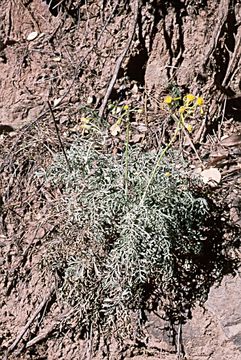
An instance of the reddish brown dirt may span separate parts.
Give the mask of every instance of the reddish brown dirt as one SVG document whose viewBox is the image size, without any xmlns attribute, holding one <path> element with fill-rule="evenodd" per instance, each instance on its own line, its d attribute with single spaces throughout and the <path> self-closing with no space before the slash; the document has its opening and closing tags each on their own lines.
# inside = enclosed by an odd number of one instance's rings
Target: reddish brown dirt
<svg viewBox="0 0 241 360">
<path fill-rule="evenodd" d="M 65 12 L 56 17 L 52 16 L 46 4 L 40 0 L 2 0 L 0 19 L 0 131 L 1 163 L 7 165 L 2 172 L 0 195 L 0 263 L 1 267 L 0 300 L 0 352 L 3 357 L 58 279 L 47 270 L 43 278 L 44 264 L 42 260 L 46 254 L 46 237 L 61 220 L 47 217 L 49 208 L 59 196 L 33 179 L 33 174 L 51 161 L 52 152 L 56 152 L 59 146 L 46 101 L 50 101 L 54 105 L 61 98 L 61 103 L 55 108 L 63 135 L 80 122 L 80 117 L 87 115 L 83 105 L 89 102 L 92 108 L 98 109 L 104 96 L 118 57 L 125 47 L 133 24 L 133 1 L 73 1 L 74 5 L 81 3 L 75 19 Z M 168 84 L 175 83 L 181 90 L 203 95 L 206 101 L 207 120 L 197 146 L 205 164 L 214 159 L 223 176 L 222 188 L 229 201 L 234 221 L 241 222 L 237 204 L 241 196 L 240 181 L 241 140 L 225 147 L 219 144 L 222 137 L 241 133 L 240 116 L 241 6 L 239 1 L 222 0 L 217 2 L 197 1 L 183 1 L 177 6 L 175 1 L 160 2 L 156 1 L 145 2 L 141 5 L 136 34 L 128 54 L 123 63 L 116 83 L 111 95 L 112 102 L 120 96 L 133 105 L 146 104 L 146 118 L 141 120 L 150 130 L 146 138 L 147 142 L 155 143 L 164 126 L 160 119 L 160 97 L 168 93 Z M 211 289 L 208 301 L 203 308 L 196 307 L 192 319 L 183 327 L 183 343 L 187 360 L 239 360 L 241 356 L 241 315 L 239 303 L 241 284 L 240 275 L 224 277 L 221 287 Z M 60 299 L 53 294 L 45 304 L 16 346 L 7 359 L 88 359 L 90 355 L 88 344 L 81 339 L 75 328 L 75 322 L 69 308 L 61 303 Z M 164 323 L 153 315 L 147 324 L 148 338 L 148 349 L 130 347 L 121 352 L 113 345 L 109 358 L 144 360 L 148 358 L 155 359 L 177 360 L 176 350 L 163 331 Z M 27 40 L 28 34 L 36 30 L 39 35 L 32 41 Z M 33 131 L 31 126 L 38 126 L 39 121 L 45 130 Z M 108 358 L 104 348 L 95 357 Z M 194 139 L 200 127 L 199 123 L 194 126 Z"/>
</svg>

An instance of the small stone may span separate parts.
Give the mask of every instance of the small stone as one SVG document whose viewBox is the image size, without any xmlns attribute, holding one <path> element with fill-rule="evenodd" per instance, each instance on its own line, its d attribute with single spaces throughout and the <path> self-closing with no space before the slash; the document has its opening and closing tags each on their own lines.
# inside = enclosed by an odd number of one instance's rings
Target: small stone
<svg viewBox="0 0 241 360">
<path fill-rule="evenodd" d="M 61 96 L 60 98 L 54 99 L 53 103 L 54 107 L 58 106 L 61 102 L 62 98 Z"/>
<path fill-rule="evenodd" d="M 211 167 L 211 168 L 204 170 L 200 173 L 201 176 L 203 181 L 205 184 L 209 184 L 210 186 L 214 186 L 220 183 L 221 181 L 221 174 L 219 170 Z"/>
<path fill-rule="evenodd" d="M 134 84 L 131 90 L 133 94 L 137 94 L 139 91 L 137 84 Z"/>
<path fill-rule="evenodd" d="M 54 57 L 52 60 L 55 62 L 61 62 L 61 57 L 60 56 L 58 57 Z"/>
<path fill-rule="evenodd" d="M 38 37 L 39 33 L 37 32 L 31 32 L 27 37 L 27 41 L 32 41 Z"/>
<path fill-rule="evenodd" d="M 87 99 L 87 104 L 90 105 L 94 103 L 95 101 L 95 100 L 94 96 L 89 96 Z"/>
</svg>

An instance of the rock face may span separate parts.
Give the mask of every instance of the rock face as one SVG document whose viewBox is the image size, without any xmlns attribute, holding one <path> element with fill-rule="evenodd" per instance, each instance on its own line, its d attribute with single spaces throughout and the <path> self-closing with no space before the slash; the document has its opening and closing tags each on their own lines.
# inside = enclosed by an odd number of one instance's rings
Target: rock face
<svg viewBox="0 0 241 360">
<path fill-rule="evenodd" d="M 241 296 L 241 280 L 240 276 L 236 276 L 235 278 L 231 279 L 224 279 L 221 287 L 212 289 L 206 306 L 209 311 L 212 312 L 215 317 L 219 323 L 226 337 L 239 349 L 241 358 L 241 306 L 240 302 Z"/>
<path fill-rule="evenodd" d="M 208 299 L 204 307 L 198 307 L 194 310 L 192 319 L 183 326 L 182 337 L 184 351 L 186 360 L 241 360 L 241 308 L 240 304 L 241 286 L 241 279 L 238 274 L 235 278 L 228 276 L 224 279 L 219 287 L 213 287 L 210 292 Z M 148 329 L 150 336 L 150 347 L 154 349 L 158 349 L 163 356 L 155 354 L 152 358 L 157 360 L 158 359 L 176 360 L 178 358 L 173 354 L 176 350 L 167 335 L 163 336 L 163 330 L 166 324 L 161 319 L 153 314 L 150 319 L 150 325 Z M 144 360 L 146 358 L 138 356 L 136 359 Z"/>
<path fill-rule="evenodd" d="M 206 360 L 210 359 L 215 360 L 237 360 L 241 359 L 241 308 L 240 304 L 241 286 L 241 279 L 238 275 L 234 278 L 228 277 L 224 279 L 222 283 L 219 287 L 211 289 L 208 300 L 203 309 L 199 308 L 194 311 L 193 318 L 190 322 L 185 325 L 183 331 L 183 338 L 187 359 L 194 360 L 202 359 Z"/>
</svg>

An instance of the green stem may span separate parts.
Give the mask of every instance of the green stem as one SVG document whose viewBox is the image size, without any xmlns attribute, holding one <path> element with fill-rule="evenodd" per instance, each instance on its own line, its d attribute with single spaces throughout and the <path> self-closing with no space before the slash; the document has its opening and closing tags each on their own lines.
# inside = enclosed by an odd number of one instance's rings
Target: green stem
<svg viewBox="0 0 241 360">
<path fill-rule="evenodd" d="M 170 140 L 170 141 L 157 157 L 157 160 L 153 170 L 150 176 L 145 189 L 142 197 L 140 202 L 140 206 L 143 206 L 147 193 L 152 182 L 160 165 L 160 164 L 163 159 L 163 158 L 169 149 L 175 141 L 178 133 L 180 129 L 180 126 L 179 128 L 181 121 L 175 117 L 175 120 L 178 120 L 178 123 L 174 133 Z"/>
<path fill-rule="evenodd" d="M 125 173 L 124 177 L 125 189 L 125 195 L 127 198 L 128 192 L 128 166 L 129 148 L 129 112 L 127 115 L 127 122 L 126 133 L 125 150 Z"/>
</svg>

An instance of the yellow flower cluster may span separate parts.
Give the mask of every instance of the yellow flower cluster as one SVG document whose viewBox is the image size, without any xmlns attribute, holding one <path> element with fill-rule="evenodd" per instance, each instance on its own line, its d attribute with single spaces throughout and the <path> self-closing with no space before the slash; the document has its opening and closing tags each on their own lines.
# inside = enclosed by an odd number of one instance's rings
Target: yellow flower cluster
<svg viewBox="0 0 241 360">
<path fill-rule="evenodd" d="M 202 106 L 204 103 L 204 101 L 202 97 L 196 97 L 195 95 L 191 94 L 188 94 L 183 97 L 184 106 L 189 106 L 191 103 L 194 106 Z M 181 99 L 180 97 L 176 98 L 171 97 L 173 96 L 167 95 L 164 99 L 164 103 L 170 105 L 176 101 Z M 197 101 L 194 103 L 195 99 Z"/>
<path fill-rule="evenodd" d="M 164 104 L 168 105 L 168 109 L 175 111 L 175 115 L 176 114 L 176 110 L 172 110 L 174 109 L 172 105 L 177 105 L 177 100 L 182 100 L 182 106 L 176 108 L 178 112 L 180 120 L 180 123 L 185 127 L 188 132 L 192 132 L 193 128 L 191 124 L 188 124 L 184 121 L 188 118 L 192 118 L 196 109 L 198 108 L 200 109 L 200 113 L 203 114 L 203 110 L 204 100 L 203 98 L 198 96 L 198 97 L 190 93 L 181 98 L 180 97 L 176 98 L 171 97 L 173 96 L 167 95 L 164 99 Z"/>
</svg>

